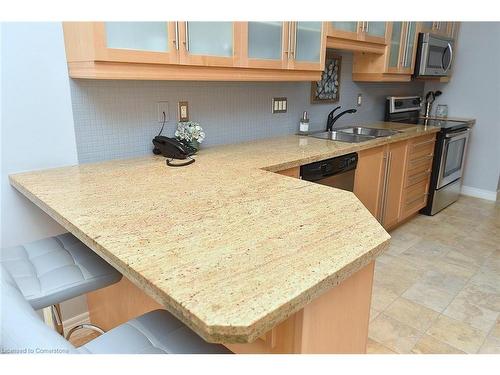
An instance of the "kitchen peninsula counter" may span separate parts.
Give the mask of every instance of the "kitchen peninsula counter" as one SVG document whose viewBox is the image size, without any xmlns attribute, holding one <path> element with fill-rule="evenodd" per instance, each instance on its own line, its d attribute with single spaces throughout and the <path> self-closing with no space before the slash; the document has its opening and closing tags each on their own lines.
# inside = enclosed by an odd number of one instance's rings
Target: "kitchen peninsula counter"
<svg viewBox="0 0 500 375">
<path fill-rule="evenodd" d="M 180 168 L 168 168 L 163 157 L 153 156 L 80 165 L 11 175 L 10 180 L 13 186 L 122 273 L 131 282 L 180 319 L 207 341 L 224 343 L 236 351 L 242 346 L 229 344 L 254 342 L 310 305 L 357 275 L 369 281 L 370 296 L 374 260 L 386 248 L 390 236 L 352 193 L 280 175 L 274 172 L 388 143 L 436 132 L 439 128 L 386 123 L 377 123 L 368 126 L 402 130 L 397 135 L 356 144 L 336 142 L 301 136 L 289 136 L 211 148 L 199 151 L 194 164 Z M 281 352 L 298 352 L 284 348 Z M 297 323 L 293 328 L 297 336 Z"/>
</svg>

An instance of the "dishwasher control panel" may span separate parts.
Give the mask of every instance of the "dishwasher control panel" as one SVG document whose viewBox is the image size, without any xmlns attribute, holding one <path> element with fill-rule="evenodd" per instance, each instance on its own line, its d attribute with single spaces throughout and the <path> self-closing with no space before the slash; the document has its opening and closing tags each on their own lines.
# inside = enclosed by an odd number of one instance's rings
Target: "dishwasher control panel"
<svg viewBox="0 0 500 375">
<path fill-rule="evenodd" d="M 358 157 L 357 152 L 345 155 L 301 166 L 300 173 L 303 180 L 310 181 L 317 181 L 327 177 L 355 170 L 357 165 Z"/>
</svg>

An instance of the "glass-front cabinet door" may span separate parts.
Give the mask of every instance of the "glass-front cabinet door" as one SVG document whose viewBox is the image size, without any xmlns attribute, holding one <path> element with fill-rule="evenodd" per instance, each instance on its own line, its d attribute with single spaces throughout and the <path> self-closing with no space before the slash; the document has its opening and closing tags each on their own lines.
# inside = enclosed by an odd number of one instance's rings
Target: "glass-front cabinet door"
<svg viewBox="0 0 500 375">
<path fill-rule="evenodd" d="M 393 22 L 392 24 L 390 38 L 390 47 L 388 63 L 388 71 L 394 73 L 412 74 L 414 66 L 416 51 L 416 47 L 418 35 L 417 30 L 417 22 Z"/>
<path fill-rule="evenodd" d="M 243 64 L 243 66 L 265 68 L 274 68 L 279 69 L 287 67 L 288 51 L 288 23 L 279 21 L 271 21 L 267 22 L 247 22 L 242 24 L 242 34 L 244 41 L 243 51 L 246 51 L 246 56 L 247 60 Z"/>
<path fill-rule="evenodd" d="M 353 21 L 346 21 L 340 22 L 334 21 L 336 22 L 328 22 L 328 37 L 335 37 L 344 39 L 355 40 L 359 40 L 359 32 L 361 32 L 363 22 Z"/>
<path fill-rule="evenodd" d="M 396 71 L 399 69 L 400 65 L 401 46 L 403 37 L 403 22 L 392 22 L 392 27 L 390 41 L 389 59 L 388 62 L 389 71 Z"/>
<path fill-rule="evenodd" d="M 323 70 L 326 50 L 326 23 L 322 22 L 299 21 L 289 23 L 290 40 L 289 55 L 289 68 L 300 70 Z"/>
<path fill-rule="evenodd" d="M 196 21 L 192 22 L 180 22 L 181 54 L 181 64 L 213 66 L 233 66 L 235 59 L 235 45 L 236 23 L 230 22 L 205 22 Z"/>
<path fill-rule="evenodd" d="M 364 22 L 363 31 L 365 35 L 365 40 L 373 42 L 385 43 L 387 22 L 377 22 L 368 21 Z"/>
<path fill-rule="evenodd" d="M 417 22 L 405 22 L 404 48 L 404 52 L 401 61 L 401 66 L 406 72 L 406 70 L 411 74 L 413 71 L 416 53 L 416 47 L 418 36 L 416 31 L 417 27 Z"/>
<path fill-rule="evenodd" d="M 96 51 L 96 60 L 110 61 L 155 63 L 161 63 L 170 64 L 178 62 L 178 52 L 179 44 L 177 22 L 97 22 L 93 24 L 93 31 L 95 35 Z"/>
</svg>

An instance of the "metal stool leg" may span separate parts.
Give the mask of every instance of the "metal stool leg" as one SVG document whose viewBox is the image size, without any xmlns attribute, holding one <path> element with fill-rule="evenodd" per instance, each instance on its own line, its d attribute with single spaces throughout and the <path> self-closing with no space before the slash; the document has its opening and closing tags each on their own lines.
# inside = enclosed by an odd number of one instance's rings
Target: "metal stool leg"
<svg viewBox="0 0 500 375">
<path fill-rule="evenodd" d="M 84 323 L 76 326 L 70 329 L 66 336 L 66 339 L 69 340 L 72 334 L 78 330 L 83 329 L 90 329 L 97 332 L 101 334 L 104 334 L 105 332 L 104 330 L 97 326 L 93 324 L 88 323 Z"/>
<path fill-rule="evenodd" d="M 51 308 L 54 318 L 54 325 L 55 329 L 60 335 L 64 336 L 64 329 L 62 321 L 61 311 L 59 303 L 51 306 Z"/>
</svg>

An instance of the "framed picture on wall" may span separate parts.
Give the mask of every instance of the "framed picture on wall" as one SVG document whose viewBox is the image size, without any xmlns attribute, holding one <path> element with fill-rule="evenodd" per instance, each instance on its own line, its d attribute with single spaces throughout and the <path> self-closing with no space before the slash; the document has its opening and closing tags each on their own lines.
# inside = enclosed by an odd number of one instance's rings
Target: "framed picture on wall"
<svg viewBox="0 0 500 375">
<path fill-rule="evenodd" d="M 334 54 L 332 50 L 327 50 L 325 60 L 325 67 L 322 73 L 321 80 L 317 81 L 311 83 L 311 104 L 330 103 L 334 103 L 339 101 L 340 95 L 340 84 L 341 62 L 341 56 Z"/>
</svg>

